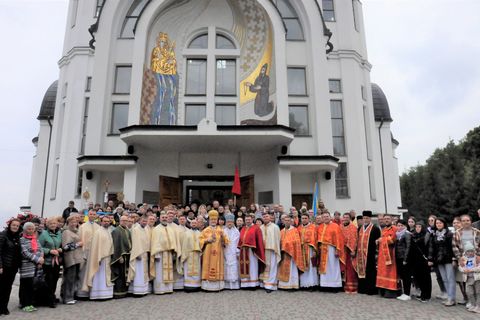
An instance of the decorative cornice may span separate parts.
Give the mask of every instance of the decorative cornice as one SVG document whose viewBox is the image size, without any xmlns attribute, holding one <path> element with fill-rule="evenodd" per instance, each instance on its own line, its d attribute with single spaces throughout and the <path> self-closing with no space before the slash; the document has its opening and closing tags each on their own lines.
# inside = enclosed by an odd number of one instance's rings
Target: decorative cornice
<svg viewBox="0 0 480 320">
<path fill-rule="evenodd" d="M 58 62 L 58 64 L 60 68 L 69 63 L 72 58 L 78 55 L 93 55 L 94 51 L 90 48 L 86 46 L 78 46 L 71 48 Z"/>
<path fill-rule="evenodd" d="M 360 64 L 361 64 L 363 68 L 367 69 L 369 71 L 371 70 L 372 66 L 368 60 L 363 58 L 363 56 L 355 50 L 351 50 L 339 49 L 341 50 L 336 50 L 331 52 L 327 59 L 331 60 L 340 59 L 352 59 L 356 61 Z"/>
<path fill-rule="evenodd" d="M 331 155 L 288 155 L 286 156 L 278 156 L 277 159 L 279 161 L 312 161 L 327 160 L 337 162 L 339 162 L 339 158 L 336 157 Z"/>
<path fill-rule="evenodd" d="M 137 156 L 129 155 L 85 155 L 77 158 L 78 161 L 98 161 L 113 160 L 111 161 L 117 160 L 121 160 L 128 161 L 132 160 L 136 162 L 139 158 Z"/>
</svg>

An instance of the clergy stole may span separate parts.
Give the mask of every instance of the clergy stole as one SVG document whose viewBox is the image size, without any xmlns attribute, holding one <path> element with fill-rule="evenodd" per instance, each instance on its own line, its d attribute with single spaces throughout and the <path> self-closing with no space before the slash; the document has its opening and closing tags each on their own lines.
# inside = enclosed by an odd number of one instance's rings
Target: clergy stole
<svg viewBox="0 0 480 320">
<path fill-rule="evenodd" d="M 380 241 L 379 242 L 378 263 L 376 285 L 377 287 L 386 289 L 391 290 L 397 290 L 398 286 L 396 264 L 395 254 L 394 249 L 396 238 L 396 234 L 397 228 L 393 226 L 382 228 Z"/>
<path fill-rule="evenodd" d="M 260 230 L 262 231 L 262 235 L 264 246 L 265 251 L 270 250 L 274 252 L 276 257 L 276 264 L 280 263 L 281 259 L 280 238 L 280 230 L 278 226 L 272 222 L 267 225 L 261 225 Z M 264 272 L 260 276 L 260 280 L 267 280 L 269 277 L 271 264 L 270 259 L 271 255 L 265 253 L 266 259 L 266 263 Z"/>
<path fill-rule="evenodd" d="M 111 278 L 110 261 L 111 257 L 113 253 L 113 242 L 112 237 L 109 231 L 103 227 L 99 227 L 94 234 L 91 242 L 91 246 L 87 263 L 87 272 L 83 286 L 82 291 L 88 291 L 92 286 L 93 279 L 95 275 L 98 271 L 101 263 L 103 259 L 108 259 L 106 265 L 107 265 L 106 272 L 106 286 L 112 286 Z"/>
<path fill-rule="evenodd" d="M 356 251 L 357 247 L 358 235 L 357 227 L 352 223 L 346 226 L 342 225 L 341 228 L 344 237 L 345 249 L 345 264 L 341 265 L 343 273 L 343 279 L 345 283 L 344 290 L 345 288 L 345 292 L 356 292 L 358 287 L 358 283 L 357 276 L 356 272 L 354 268 L 356 261 L 355 259 L 351 257 L 351 253 Z"/>
<path fill-rule="evenodd" d="M 318 228 L 318 233 L 317 231 L 319 245 L 320 257 L 319 274 L 326 274 L 327 270 L 328 258 L 328 247 L 332 246 L 338 251 L 339 255 L 339 259 L 342 264 L 346 263 L 345 262 L 344 249 L 344 242 L 343 235 L 338 224 L 331 222 L 327 224 L 323 223 Z"/>
<path fill-rule="evenodd" d="M 136 271 L 135 268 L 135 262 L 137 258 L 143 259 L 144 269 L 144 279 L 146 282 L 149 281 L 148 269 L 147 262 L 147 254 L 150 249 L 150 243 L 149 234 L 146 227 L 144 228 L 138 224 L 133 227 L 131 232 L 132 242 L 132 248 L 130 254 L 130 259 L 128 275 L 127 279 L 127 283 L 130 283 L 134 281 Z"/>
<path fill-rule="evenodd" d="M 224 254 L 223 247 L 229 243 L 229 239 L 225 234 L 220 226 L 213 227 L 209 226 L 202 231 L 199 238 L 200 243 L 200 247 L 203 251 L 202 260 L 202 280 L 213 281 L 224 281 Z M 211 239 L 215 240 L 211 243 L 207 241 Z"/>
<path fill-rule="evenodd" d="M 181 265 L 187 261 L 188 269 L 188 273 L 186 276 L 192 277 L 199 276 L 200 270 L 200 266 L 198 262 L 198 257 L 200 256 L 201 252 L 200 244 L 199 240 L 200 232 L 197 230 L 187 230 L 184 235 L 184 238 L 182 244 L 182 250 Z"/>
<path fill-rule="evenodd" d="M 278 279 L 284 282 L 288 282 L 290 278 L 290 273 L 291 259 L 293 259 L 298 268 L 302 273 L 306 269 L 303 261 L 301 243 L 300 236 L 298 230 L 292 226 L 287 230 L 285 227 L 281 232 L 281 241 L 282 259 L 279 266 L 278 275 Z"/>
<path fill-rule="evenodd" d="M 297 228 L 299 232 L 301 241 L 303 262 L 305 266 L 305 270 L 309 268 L 310 262 L 313 266 L 317 266 L 316 258 L 310 256 L 310 246 L 317 253 L 317 244 L 316 246 L 317 238 L 317 231 L 315 225 L 310 223 L 306 226 L 301 225 Z"/>
<path fill-rule="evenodd" d="M 366 268 L 368 253 L 370 235 L 373 228 L 373 224 L 371 222 L 367 228 L 361 227 L 359 231 L 358 242 L 358 246 L 356 258 L 356 270 L 359 278 L 363 279 L 366 278 Z"/>
<path fill-rule="evenodd" d="M 156 278 L 155 261 L 155 255 L 160 254 L 162 255 L 162 278 L 164 283 L 174 283 L 173 274 L 173 252 L 179 257 L 181 253 L 181 248 L 178 247 L 179 243 L 176 231 L 173 227 L 160 224 L 152 230 L 151 249 L 150 274 L 152 278 Z"/>
<path fill-rule="evenodd" d="M 82 249 L 84 251 L 85 255 L 85 259 L 91 247 L 91 243 L 93 238 L 94 233 L 100 228 L 101 228 L 98 224 L 94 223 L 86 222 L 79 227 L 79 235 L 81 240 L 83 244 Z"/>
<path fill-rule="evenodd" d="M 240 274 L 241 278 L 249 278 L 249 249 L 251 249 L 259 261 L 259 273 L 263 272 L 264 267 L 265 263 L 265 254 L 262 233 L 260 229 L 257 225 L 253 224 L 251 226 L 247 226 L 243 227 L 240 233 L 240 237 L 238 247 L 240 250 Z"/>
</svg>

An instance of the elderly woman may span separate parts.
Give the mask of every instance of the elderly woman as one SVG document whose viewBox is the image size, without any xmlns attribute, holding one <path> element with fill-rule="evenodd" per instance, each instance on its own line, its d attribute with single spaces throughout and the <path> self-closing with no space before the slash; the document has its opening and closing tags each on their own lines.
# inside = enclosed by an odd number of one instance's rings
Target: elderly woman
<svg viewBox="0 0 480 320">
<path fill-rule="evenodd" d="M 62 289 L 63 302 L 66 304 L 73 304 L 77 303 L 74 299 L 76 288 L 76 284 L 79 278 L 80 264 L 83 260 L 83 253 L 82 248 L 83 244 L 81 241 L 78 229 L 78 219 L 71 215 L 67 220 L 65 229 L 62 234 L 62 246 L 64 254 L 64 267 Z"/>
<path fill-rule="evenodd" d="M 37 266 L 41 267 L 44 263 L 43 252 L 41 247 L 37 240 L 35 226 L 32 222 L 26 222 L 23 227 L 23 235 L 20 239 L 21 251 L 22 259 L 20 269 L 20 288 L 19 290 L 20 306 L 24 312 L 29 312 L 38 310 L 33 306 L 33 281 Z"/>
<path fill-rule="evenodd" d="M 0 315 L 6 315 L 10 314 L 8 307 L 9 298 L 14 280 L 21 262 L 20 237 L 20 221 L 17 219 L 13 219 L 8 222 L 7 227 L 4 231 L 0 233 Z"/>
<path fill-rule="evenodd" d="M 43 250 L 45 261 L 43 268 L 46 283 L 48 287 L 48 293 L 47 302 L 50 308 L 56 308 L 56 298 L 55 293 L 59 276 L 61 262 L 62 246 L 62 234 L 60 229 L 58 229 L 58 222 L 56 218 L 49 218 L 46 223 L 46 229 L 43 231 L 38 240 Z"/>
</svg>

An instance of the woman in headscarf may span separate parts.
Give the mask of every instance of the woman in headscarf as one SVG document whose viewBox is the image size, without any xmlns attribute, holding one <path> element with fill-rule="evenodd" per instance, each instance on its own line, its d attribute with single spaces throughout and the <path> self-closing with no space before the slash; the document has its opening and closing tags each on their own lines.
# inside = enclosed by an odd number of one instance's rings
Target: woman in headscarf
<svg viewBox="0 0 480 320">
<path fill-rule="evenodd" d="M 8 306 L 10 295 L 13 283 L 21 262 L 20 247 L 20 220 L 16 219 L 12 219 L 7 223 L 7 227 L 4 231 L 0 233 L 0 315 L 6 315 L 10 314 Z"/>
<path fill-rule="evenodd" d="M 420 297 L 416 298 L 422 302 L 426 302 L 431 299 L 432 284 L 430 272 L 430 267 L 428 264 L 428 250 L 429 246 L 427 234 L 427 230 L 423 222 L 416 222 L 415 226 L 415 230 L 412 235 L 410 252 L 412 257 L 408 259 L 408 263 L 411 263 L 413 276 L 421 292 Z"/>
<path fill-rule="evenodd" d="M 43 265 L 44 261 L 42 248 L 38 242 L 36 233 L 35 226 L 32 222 L 26 222 L 23 227 L 23 235 L 20 239 L 21 251 L 22 259 L 20 269 L 20 288 L 19 290 L 20 306 L 24 312 L 29 312 L 38 310 L 33 306 L 33 293 L 34 295 L 33 287 L 34 277 L 36 272 L 37 266 L 40 267 Z"/>
</svg>

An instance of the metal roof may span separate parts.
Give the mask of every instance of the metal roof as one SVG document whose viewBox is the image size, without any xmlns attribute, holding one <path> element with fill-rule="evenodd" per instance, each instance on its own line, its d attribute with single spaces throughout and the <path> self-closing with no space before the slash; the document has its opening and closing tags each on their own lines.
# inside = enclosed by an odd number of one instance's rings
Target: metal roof
<svg viewBox="0 0 480 320">
<path fill-rule="evenodd" d="M 58 80 L 56 80 L 50 85 L 45 94 L 41 105 L 39 114 L 37 118 L 39 120 L 53 119 L 54 115 L 56 99 L 57 92 L 58 86 Z"/>
<path fill-rule="evenodd" d="M 386 121 L 390 122 L 393 121 L 390 112 L 388 101 L 382 89 L 376 83 L 371 83 L 372 95 L 374 110 L 375 121 Z"/>
</svg>

